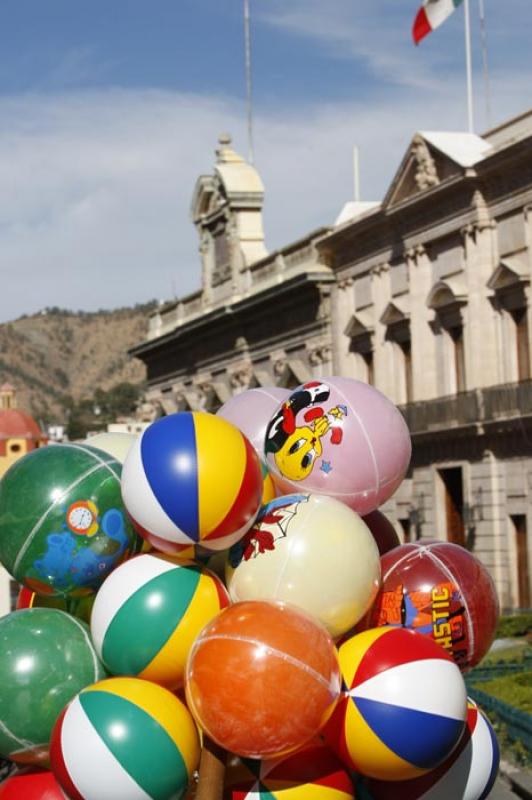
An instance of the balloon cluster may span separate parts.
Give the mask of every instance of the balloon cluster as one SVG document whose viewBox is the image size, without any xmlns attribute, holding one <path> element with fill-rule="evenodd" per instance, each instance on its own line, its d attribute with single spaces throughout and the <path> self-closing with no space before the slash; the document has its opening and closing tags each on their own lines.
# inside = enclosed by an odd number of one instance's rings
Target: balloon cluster
<svg viewBox="0 0 532 800">
<path fill-rule="evenodd" d="M 0 786 L 0 800 L 12 797 L 83 800 L 170 800 L 193 796 L 201 743 L 212 741 L 228 752 L 224 799 L 255 797 L 329 800 L 449 797 L 476 800 L 486 796 L 498 770 L 498 747 L 490 722 L 467 697 L 462 673 L 478 663 L 492 642 L 497 616 L 496 592 L 487 571 L 471 553 L 445 542 L 400 544 L 392 525 L 378 509 L 401 485 L 411 458 L 410 436 L 400 413 L 378 390 L 357 381 L 333 377 L 307 383 L 294 390 L 252 389 L 233 397 L 216 415 L 185 411 L 159 419 L 130 441 L 109 433 L 84 443 L 55 446 L 33 451 L 12 466 L 0 483 L 0 561 L 23 587 L 17 610 L 0 620 L 0 755 L 24 766 Z"/>
</svg>

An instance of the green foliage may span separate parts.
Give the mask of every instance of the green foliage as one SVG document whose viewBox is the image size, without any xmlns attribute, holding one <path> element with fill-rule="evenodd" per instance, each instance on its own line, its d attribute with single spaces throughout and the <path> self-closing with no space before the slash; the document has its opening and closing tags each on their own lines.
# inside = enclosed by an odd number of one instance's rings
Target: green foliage
<svg viewBox="0 0 532 800">
<path fill-rule="evenodd" d="M 532 659 L 532 647 L 528 644 L 526 640 L 522 640 L 507 648 L 490 652 L 481 662 L 481 667 L 511 663 L 516 664 L 521 663 L 526 659 Z"/>
<path fill-rule="evenodd" d="M 141 396 L 142 388 L 141 384 L 133 384 L 126 382 L 122 382 L 106 391 L 98 388 L 92 397 L 83 399 L 76 403 L 70 396 L 65 397 L 65 407 L 68 414 L 67 434 L 70 440 L 85 438 L 89 431 L 105 430 L 108 424 L 116 421 L 119 416 L 127 416 L 133 413 Z"/>
<path fill-rule="evenodd" d="M 532 634 L 532 612 L 510 616 L 501 617 L 498 624 L 496 632 L 496 638 L 510 638 Z"/>
<path fill-rule="evenodd" d="M 528 713 L 532 713 L 532 673 L 529 671 L 518 673 L 472 685 L 485 692 L 503 701 L 516 708 Z"/>
</svg>

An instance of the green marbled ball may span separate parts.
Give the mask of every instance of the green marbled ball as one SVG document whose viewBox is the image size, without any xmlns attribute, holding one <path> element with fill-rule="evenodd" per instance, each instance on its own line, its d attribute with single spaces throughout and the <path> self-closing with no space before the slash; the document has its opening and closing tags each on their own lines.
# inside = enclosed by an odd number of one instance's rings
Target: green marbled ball
<svg viewBox="0 0 532 800">
<path fill-rule="evenodd" d="M 0 619 L 0 756 L 24 763 L 42 763 L 47 760 L 49 742 L 53 727 L 64 706 L 83 688 L 106 677 L 106 672 L 95 651 L 90 638 L 88 626 L 63 611 L 53 609 L 37 608 L 15 611 Z"/>
<path fill-rule="evenodd" d="M 80 597 L 94 592 L 113 569 L 138 550 L 141 543 L 129 521 L 121 497 L 121 464 L 107 453 L 87 445 L 71 443 L 33 450 L 10 467 L 0 482 L 0 561 L 15 579 L 39 594 L 55 596 Z"/>
</svg>

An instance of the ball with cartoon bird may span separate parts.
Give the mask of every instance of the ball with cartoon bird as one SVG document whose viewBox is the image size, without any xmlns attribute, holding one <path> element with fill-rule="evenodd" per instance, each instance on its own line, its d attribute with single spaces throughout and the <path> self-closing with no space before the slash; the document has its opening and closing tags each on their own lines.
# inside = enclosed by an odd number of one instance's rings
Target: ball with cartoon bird
<svg viewBox="0 0 532 800">
<path fill-rule="evenodd" d="M 380 585 L 380 562 L 378 549 L 370 530 L 360 516 L 343 503 L 328 496 L 311 494 L 279 496 L 262 508 L 254 525 L 243 538 L 231 548 L 227 556 L 226 583 L 233 601 L 252 600 L 278 600 L 296 605 L 315 617 L 325 625 L 333 638 L 337 638 L 354 626 L 372 604 Z"/>
<path fill-rule="evenodd" d="M 350 378 L 332 377 L 309 382 L 299 387 L 280 405 L 268 423 L 265 436 L 265 453 L 268 466 L 280 493 L 309 492 L 329 495 L 345 503 L 362 515 L 368 514 L 387 500 L 403 481 L 410 460 L 411 444 L 408 428 L 399 410 L 380 392 L 368 384 Z"/>
</svg>

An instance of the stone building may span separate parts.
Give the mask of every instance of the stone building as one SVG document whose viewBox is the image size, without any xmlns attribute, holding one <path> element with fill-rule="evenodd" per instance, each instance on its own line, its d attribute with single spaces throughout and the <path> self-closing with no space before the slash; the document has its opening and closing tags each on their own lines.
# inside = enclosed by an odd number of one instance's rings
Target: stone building
<svg viewBox="0 0 532 800">
<path fill-rule="evenodd" d="M 313 376 L 341 374 L 370 382 L 402 408 L 413 437 L 413 456 L 409 477 L 385 508 L 405 540 L 443 538 L 471 548 L 492 571 L 503 607 L 531 606 L 532 454 L 532 413 L 530 280 L 532 269 L 532 115 L 530 111 L 483 135 L 439 132 L 416 133 L 381 203 L 347 205 L 333 227 L 318 230 L 270 255 L 264 249 L 261 215 L 263 188 L 256 170 L 233 152 L 227 139 L 221 139 L 214 175 L 198 179 L 191 214 L 199 233 L 202 264 L 202 289 L 190 297 L 163 306 L 151 317 L 149 337 L 132 351 L 148 365 L 149 400 L 168 412 L 186 408 L 214 410 L 234 392 L 253 386 L 272 384 L 291 387 Z"/>
<path fill-rule="evenodd" d="M 220 138 L 214 175 L 199 177 L 193 194 L 191 217 L 197 229 L 200 243 L 202 288 L 193 294 L 160 307 L 150 318 L 148 338 L 131 351 L 146 363 L 149 389 L 145 399 L 166 412 L 189 409 L 214 411 L 236 391 L 262 385 L 296 386 L 314 374 L 330 374 L 332 367 L 330 297 L 334 276 L 330 268 L 319 261 L 315 242 L 328 230 L 323 228 L 269 255 L 265 248 L 262 221 L 263 185 L 257 171 L 232 150 L 229 136 Z"/>
</svg>

